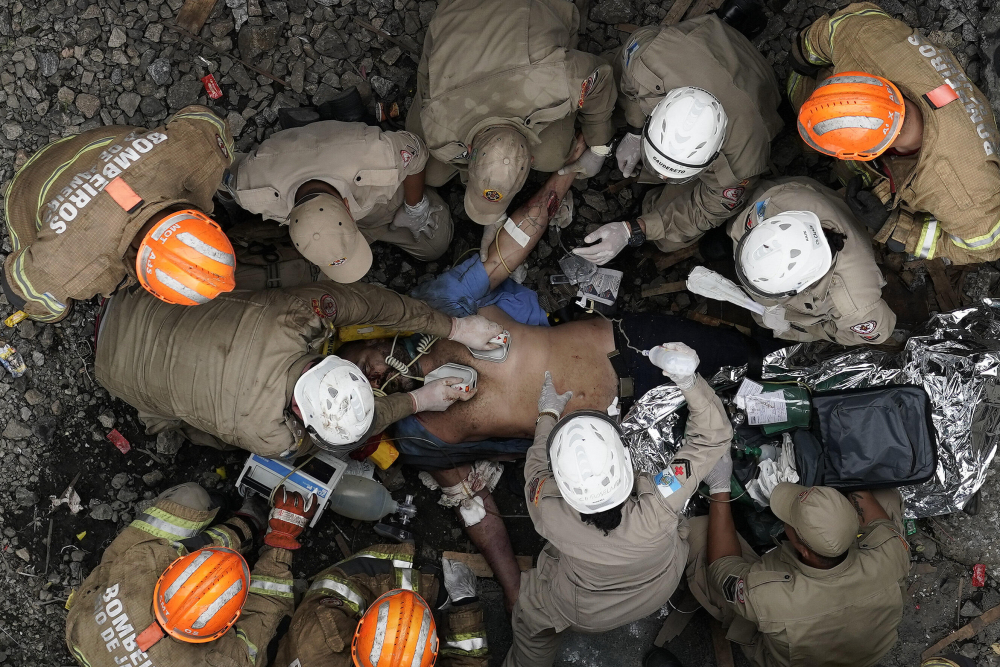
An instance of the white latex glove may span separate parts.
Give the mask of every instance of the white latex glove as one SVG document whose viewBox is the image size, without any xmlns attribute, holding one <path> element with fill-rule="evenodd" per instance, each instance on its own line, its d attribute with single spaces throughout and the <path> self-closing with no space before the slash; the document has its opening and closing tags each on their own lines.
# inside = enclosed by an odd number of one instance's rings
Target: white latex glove
<svg viewBox="0 0 1000 667">
<path fill-rule="evenodd" d="M 572 173 L 577 173 L 576 179 L 582 179 L 591 178 L 597 175 L 600 171 L 607 157 L 607 153 L 602 154 L 591 147 L 586 150 L 576 161 L 559 169 L 558 175 L 564 175 Z M 608 147 L 598 147 L 608 152 Z"/>
<path fill-rule="evenodd" d="M 628 222 L 620 221 L 605 224 L 585 237 L 584 242 L 591 243 L 600 242 L 593 246 L 576 248 L 572 252 L 600 266 L 610 261 L 626 247 L 631 234 Z"/>
<path fill-rule="evenodd" d="M 473 571 L 464 563 L 442 557 L 442 564 L 444 585 L 450 599 L 454 602 L 465 599 L 477 597 L 477 578 Z"/>
<path fill-rule="evenodd" d="M 696 351 L 683 343 L 673 342 L 658 346 L 649 351 L 650 362 L 662 369 L 663 375 L 669 377 L 682 390 L 689 389 L 695 384 L 695 373 L 700 361 Z"/>
<path fill-rule="evenodd" d="M 428 239 L 432 239 L 438 227 L 438 223 L 431 217 L 434 213 L 440 211 L 443 207 L 439 205 L 432 205 L 425 195 L 417 205 L 413 206 L 404 203 L 397 211 L 390 225 L 390 229 L 406 228 L 410 231 L 415 242 L 420 241 L 420 234 L 423 233 Z"/>
<path fill-rule="evenodd" d="M 490 245 L 493 243 L 498 233 L 508 218 L 505 214 L 501 219 L 493 223 L 484 226 L 480 249 L 480 260 L 485 263 L 488 257 Z"/>
<path fill-rule="evenodd" d="M 628 132 L 618 145 L 616 154 L 617 164 L 624 177 L 628 178 L 632 176 L 636 168 L 640 161 L 641 153 L 641 136 L 634 134 Z"/>
<path fill-rule="evenodd" d="M 452 328 L 448 339 L 462 344 L 474 350 L 492 350 L 498 348 L 499 344 L 490 341 L 503 333 L 503 327 L 499 324 L 492 321 L 480 315 L 471 315 L 460 318 L 452 318 Z"/>
<path fill-rule="evenodd" d="M 780 305 L 766 307 L 762 317 L 764 326 L 772 330 L 776 334 L 782 334 L 790 328 L 790 324 L 785 318 L 785 308 Z"/>
<path fill-rule="evenodd" d="M 477 392 L 477 388 L 473 388 L 468 391 L 451 387 L 463 382 L 462 378 L 456 377 L 447 377 L 436 380 L 409 393 L 413 400 L 415 413 L 426 412 L 438 412 L 445 411 L 456 401 L 466 401 L 472 398 Z"/>
<path fill-rule="evenodd" d="M 708 485 L 710 494 L 730 492 L 731 488 L 731 481 L 733 466 L 729 445 L 727 443 L 725 453 L 708 474 L 704 477 L 703 481 Z"/>
<path fill-rule="evenodd" d="M 538 407 L 539 413 L 546 411 L 551 411 L 561 415 L 567 404 L 572 398 L 574 392 L 570 391 L 562 394 L 557 393 L 552 380 L 551 373 L 548 371 L 545 372 L 545 379 L 538 402 Z"/>
</svg>

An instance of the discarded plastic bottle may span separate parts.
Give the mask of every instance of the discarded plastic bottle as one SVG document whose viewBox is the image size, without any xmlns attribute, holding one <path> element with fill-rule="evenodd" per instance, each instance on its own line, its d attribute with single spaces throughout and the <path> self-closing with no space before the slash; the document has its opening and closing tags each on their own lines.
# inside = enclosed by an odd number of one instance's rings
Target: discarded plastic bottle
<svg viewBox="0 0 1000 667">
<path fill-rule="evenodd" d="M 777 460 L 777 449 L 772 444 L 764 444 L 759 447 L 747 446 L 742 451 L 745 456 L 751 456 L 755 458 L 759 461 L 768 460 L 766 459 Z"/>
<path fill-rule="evenodd" d="M 11 345 L 0 341 L 0 362 L 14 378 L 21 377 L 26 373 L 27 369 L 23 359 L 19 352 Z"/>
<path fill-rule="evenodd" d="M 388 514 L 395 513 L 398 508 L 398 504 L 391 496 L 388 490 L 378 482 L 366 477 L 345 474 L 332 492 L 326 508 L 347 518 L 365 521 L 377 521 Z"/>
</svg>

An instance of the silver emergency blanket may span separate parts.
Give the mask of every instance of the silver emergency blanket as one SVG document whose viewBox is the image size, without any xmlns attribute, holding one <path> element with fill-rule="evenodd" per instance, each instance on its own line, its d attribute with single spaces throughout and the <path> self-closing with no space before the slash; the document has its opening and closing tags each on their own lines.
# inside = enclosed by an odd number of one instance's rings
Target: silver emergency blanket
<svg viewBox="0 0 1000 667">
<path fill-rule="evenodd" d="M 814 392 L 902 384 L 922 386 L 930 397 L 938 446 L 938 463 L 935 478 L 921 485 L 901 488 L 909 519 L 958 512 L 983 484 L 1000 438 L 1000 300 L 984 299 L 976 306 L 936 315 L 910 338 L 901 352 L 891 353 L 865 348 L 846 348 L 826 342 L 797 344 L 773 353 L 765 359 L 762 379 L 780 381 L 797 380 Z M 685 403 L 679 389 L 672 385 L 661 385 L 641 397 L 626 415 L 622 427 L 636 470 L 647 472 L 661 471 L 680 446 L 683 430 L 678 411 Z M 741 383 L 746 367 L 721 369 L 709 383 L 722 394 Z"/>
</svg>

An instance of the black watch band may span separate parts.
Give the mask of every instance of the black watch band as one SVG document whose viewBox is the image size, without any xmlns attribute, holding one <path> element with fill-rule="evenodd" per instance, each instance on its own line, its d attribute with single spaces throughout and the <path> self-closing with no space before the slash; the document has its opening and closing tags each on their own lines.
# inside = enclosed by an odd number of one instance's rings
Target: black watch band
<svg viewBox="0 0 1000 667">
<path fill-rule="evenodd" d="M 628 242 L 628 247 L 638 247 L 646 242 L 646 235 L 639 224 L 637 220 L 629 221 L 630 236 Z"/>
</svg>

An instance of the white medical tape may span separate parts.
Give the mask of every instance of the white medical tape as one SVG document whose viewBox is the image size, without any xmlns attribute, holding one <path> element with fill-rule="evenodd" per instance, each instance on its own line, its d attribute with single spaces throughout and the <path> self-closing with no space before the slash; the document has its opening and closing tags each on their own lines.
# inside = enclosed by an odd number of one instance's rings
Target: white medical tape
<svg viewBox="0 0 1000 667">
<path fill-rule="evenodd" d="M 516 242 L 523 248 L 527 245 L 530 240 L 530 236 L 517 227 L 513 220 L 508 217 L 503 227 L 513 239 Z"/>
</svg>

